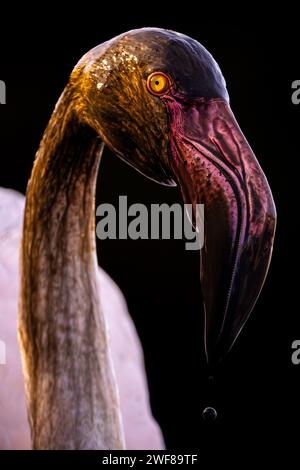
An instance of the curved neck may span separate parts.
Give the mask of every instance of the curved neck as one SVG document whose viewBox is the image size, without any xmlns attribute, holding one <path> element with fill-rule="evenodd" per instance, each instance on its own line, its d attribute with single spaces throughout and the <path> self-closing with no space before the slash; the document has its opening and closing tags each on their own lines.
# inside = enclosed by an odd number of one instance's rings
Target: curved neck
<svg viewBox="0 0 300 470">
<path fill-rule="evenodd" d="M 27 193 L 22 246 L 22 285 L 19 322 L 19 332 L 23 361 L 28 409 L 34 449 L 120 449 L 124 446 L 117 390 L 111 362 L 105 322 L 98 295 L 94 221 L 94 204 L 96 179 L 103 145 L 93 130 L 79 122 L 74 110 L 72 88 L 68 86 L 58 103 L 43 137 L 35 162 Z"/>
</svg>

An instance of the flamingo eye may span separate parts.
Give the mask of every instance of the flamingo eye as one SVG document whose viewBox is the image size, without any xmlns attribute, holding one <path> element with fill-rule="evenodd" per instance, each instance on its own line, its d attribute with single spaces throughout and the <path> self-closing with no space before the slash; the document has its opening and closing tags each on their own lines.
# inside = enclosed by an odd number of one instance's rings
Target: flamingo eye
<svg viewBox="0 0 300 470">
<path fill-rule="evenodd" d="M 147 83 L 147 87 L 149 92 L 155 95 L 162 95 L 168 91 L 171 85 L 171 80 L 169 76 L 162 72 L 154 72 L 148 76 Z"/>
</svg>

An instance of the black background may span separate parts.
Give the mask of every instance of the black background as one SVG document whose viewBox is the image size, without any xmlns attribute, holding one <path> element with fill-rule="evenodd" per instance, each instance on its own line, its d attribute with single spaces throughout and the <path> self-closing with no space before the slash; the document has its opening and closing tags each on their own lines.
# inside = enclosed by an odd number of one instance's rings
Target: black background
<svg viewBox="0 0 300 470">
<path fill-rule="evenodd" d="M 241 127 L 267 175 L 278 210 L 278 225 L 274 254 L 266 283 L 250 319 L 212 384 L 208 383 L 203 357 L 202 311 L 199 278 L 199 253 L 186 251 L 182 241 L 121 240 L 99 242 L 99 262 L 118 283 L 125 295 L 144 348 L 153 412 L 161 426 L 169 449 L 197 449 L 212 456 L 226 452 L 233 461 L 239 459 L 237 451 L 242 449 L 242 455 L 271 458 L 280 454 L 291 455 L 294 449 L 293 429 L 300 421 L 299 386 L 299 368 L 291 363 L 291 342 L 300 338 L 299 308 L 297 302 L 298 207 L 297 202 L 299 179 L 297 164 L 299 149 L 297 138 L 300 108 L 291 103 L 291 82 L 300 78 L 296 39 L 297 21 L 290 18 L 286 20 L 262 19 L 259 10 L 247 24 L 244 13 L 228 20 L 216 11 L 204 14 L 200 8 L 182 5 L 162 12 L 159 4 L 143 4 L 144 13 L 119 9 L 115 4 L 109 13 L 91 3 L 80 7 L 74 6 L 67 17 L 62 17 L 60 10 L 37 10 L 30 20 L 19 12 L 2 18 L 0 68 L 0 79 L 7 83 L 7 104 L 0 107 L 0 185 L 25 192 L 35 152 L 54 106 L 68 79 L 69 73 L 82 55 L 92 47 L 127 30 L 147 26 L 163 27 L 179 31 L 197 39 L 214 55 L 226 78 L 232 108 Z M 128 195 L 128 203 L 180 202 L 179 189 L 162 187 L 141 176 L 106 150 L 101 164 L 96 203 L 106 202 L 117 203 L 119 195 Z M 216 407 L 218 418 L 214 423 L 206 423 L 201 416 L 203 408 L 208 405 Z"/>
</svg>

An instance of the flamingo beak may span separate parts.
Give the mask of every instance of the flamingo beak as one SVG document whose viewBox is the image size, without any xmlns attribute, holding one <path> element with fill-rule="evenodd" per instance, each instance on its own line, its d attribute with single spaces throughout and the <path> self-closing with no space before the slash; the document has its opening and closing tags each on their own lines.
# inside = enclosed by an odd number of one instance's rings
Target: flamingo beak
<svg viewBox="0 0 300 470">
<path fill-rule="evenodd" d="M 241 131 L 227 102 L 220 99 L 196 99 L 188 101 L 184 99 L 168 95 L 164 99 L 168 112 L 170 124 L 171 167 L 175 178 L 179 185 L 185 202 L 193 205 L 194 219 L 197 204 L 204 203 L 204 245 L 201 251 L 201 260 L 200 275 L 204 301 L 205 321 L 205 346 L 207 359 L 210 364 L 217 364 L 231 348 L 252 310 L 261 291 L 268 269 L 272 252 L 276 222 L 276 211 L 271 191 L 266 178 L 253 152 Z"/>
</svg>

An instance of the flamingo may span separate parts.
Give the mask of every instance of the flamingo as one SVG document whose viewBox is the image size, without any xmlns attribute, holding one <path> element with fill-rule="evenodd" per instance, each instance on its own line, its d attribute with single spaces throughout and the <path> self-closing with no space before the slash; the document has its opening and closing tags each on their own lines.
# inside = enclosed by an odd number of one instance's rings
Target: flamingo
<svg viewBox="0 0 300 470">
<path fill-rule="evenodd" d="M 253 152 L 241 131 L 230 108 L 226 84 L 219 67 L 207 50 L 192 38 L 172 31 L 155 28 L 143 28 L 125 33 L 92 49 L 76 65 L 52 115 L 39 147 L 27 191 L 21 251 L 21 276 L 19 318 L 19 335 L 32 449 L 125 449 L 126 413 L 122 404 L 122 387 L 111 352 L 114 346 L 114 332 L 112 327 L 111 344 L 107 335 L 103 279 L 99 276 L 95 247 L 94 202 L 96 178 L 104 145 L 143 174 L 161 184 L 180 187 L 184 201 L 193 205 L 193 223 L 197 221 L 196 207 L 200 202 L 205 204 L 205 242 L 201 254 L 200 276 L 203 294 L 205 319 L 204 344 L 208 364 L 212 367 L 221 362 L 232 347 L 255 305 L 267 274 L 272 252 L 276 222 L 276 209 L 268 182 Z"/>
<path fill-rule="evenodd" d="M 5 345 L 6 353 L 6 364 L 0 364 L 0 449 L 31 449 L 30 432 L 26 409 L 24 383 L 22 371 L 20 351 L 17 335 L 18 294 L 19 290 L 19 249 L 21 238 L 25 201 L 25 197 L 16 191 L 0 187 L 0 338 Z M 165 445 L 160 428 L 151 413 L 147 383 L 142 348 L 134 325 L 129 314 L 125 300 L 119 288 L 104 270 L 99 266 L 97 273 L 102 306 L 110 335 L 111 351 L 120 399 L 120 407 L 123 420 L 126 449 L 164 449 Z"/>
</svg>

